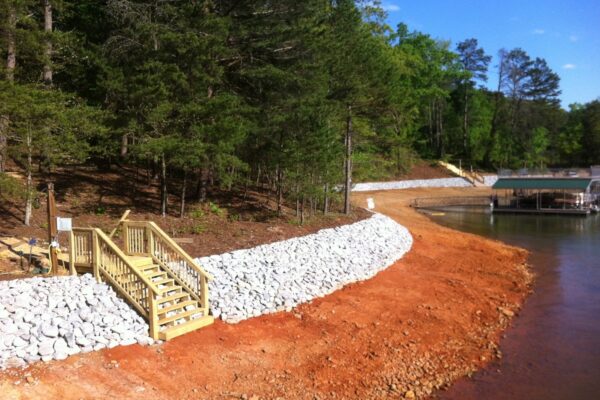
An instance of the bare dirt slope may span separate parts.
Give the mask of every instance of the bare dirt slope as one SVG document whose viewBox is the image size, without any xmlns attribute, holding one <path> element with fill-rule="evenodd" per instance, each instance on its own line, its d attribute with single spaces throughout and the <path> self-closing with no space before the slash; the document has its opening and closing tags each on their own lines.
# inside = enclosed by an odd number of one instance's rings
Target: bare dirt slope
<svg viewBox="0 0 600 400">
<path fill-rule="evenodd" d="M 298 307 L 291 313 L 282 313 L 252 319 L 237 325 L 217 324 L 158 346 L 144 347 L 136 345 L 72 357 L 62 362 L 40 363 L 24 371 L 9 371 L 0 375 L 0 391 L 2 399 L 236 399 L 415 398 L 425 397 L 433 390 L 485 364 L 498 353 L 496 344 L 511 315 L 516 312 L 529 290 L 531 276 L 524 264 L 527 257 L 526 252 L 500 243 L 440 227 L 406 206 L 411 198 L 437 194 L 464 195 L 483 194 L 482 189 L 415 189 L 355 195 L 356 204 L 364 204 L 366 197 L 374 197 L 378 210 L 392 217 L 409 228 L 415 239 L 413 250 L 401 260 L 369 281 L 351 285 L 329 296 Z"/>
</svg>

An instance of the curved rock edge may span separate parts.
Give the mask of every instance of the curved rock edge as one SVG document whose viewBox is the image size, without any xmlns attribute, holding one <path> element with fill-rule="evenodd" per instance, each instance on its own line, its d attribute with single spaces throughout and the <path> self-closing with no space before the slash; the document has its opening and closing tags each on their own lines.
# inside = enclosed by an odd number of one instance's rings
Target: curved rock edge
<svg viewBox="0 0 600 400">
<path fill-rule="evenodd" d="M 329 294 L 349 284 L 369 279 L 404 256 L 412 247 L 413 239 L 408 229 L 382 214 L 374 213 L 371 217 L 355 223 L 321 230 L 316 233 L 260 246 L 196 259 L 198 263 L 216 278 L 209 284 L 211 309 L 214 316 L 230 323 L 236 323 L 250 318 L 281 311 L 289 311 L 295 306 Z"/>
</svg>

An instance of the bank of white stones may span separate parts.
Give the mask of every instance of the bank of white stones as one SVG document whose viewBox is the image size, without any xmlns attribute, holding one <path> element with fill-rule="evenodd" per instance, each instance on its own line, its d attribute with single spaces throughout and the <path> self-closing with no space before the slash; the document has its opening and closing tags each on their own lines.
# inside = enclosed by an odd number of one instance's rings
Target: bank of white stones
<svg viewBox="0 0 600 400">
<path fill-rule="evenodd" d="M 384 190 L 392 190 L 416 188 L 427 187 L 472 187 L 472 184 L 462 178 L 437 178 L 435 179 L 409 180 L 382 182 L 368 182 L 355 184 L 352 189 L 353 192 L 369 191 Z"/>
<path fill-rule="evenodd" d="M 350 283 L 368 279 L 403 256 L 412 247 L 412 238 L 407 229 L 382 215 L 374 213 L 371 217 L 356 223 L 335 228 L 322 230 L 317 233 L 244 250 L 201 258 L 199 263 L 216 277 L 210 284 L 210 299 L 213 315 L 229 322 L 237 322 L 252 317 L 289 309 L 297 305 L 328 294 Z M 90 274 L 78 277 L 33 278 L 0 282 L 0 369 L 23 366 L 34 361 L 61 360 L 75 354 L 136 343 L 147 344 L 154 342 L 148 336 L 148 324 L 108 286 L 96 282 Z"/>
<path fill-rule="evenodd" d="M 33 278 L 0 282 L 0 369 L 11 367 L 20 367 L 35 361 L 63 360 L 70 355 L 135 343 L 148 344 L 153 340 L 148 337 L 148 326 L 144 320 L 122 300 L 118 298 L 113 290 L 105 284 L 98 284 L 90 274 L 80 277 Z"/>
<path fill-rule="evenodd" d="M 314 234 L 238 251 L 198 259 L 201 265 L 216 278 L 210 285 L 211 308 L 215 316 L 232 323 L 256 316 L 290 309 L 297 305 L 328 294 L 350 283 L 370 278 L 402 257 L 412 247 L 412 237 L 407 229 L 382 214 L 375 214 L 369 218 L 353 224 L 322 230 Z"/>
<path fill-rule="evenodd" d="M 382 182 L 372 182 L 358 183 L 352 186 L 352 191 L 355 192 L 386 190 L 394 190 L 431 187 L 433 188 L 438 187 L 472 187 L 473 185 L 463 178 L 457 177 L 453 178 L 437 178 L 431 179 L 409 180 Z M 483 186 L 492 186 L 498 179 L 498 175 L 483 175 Z"/>
</svg>

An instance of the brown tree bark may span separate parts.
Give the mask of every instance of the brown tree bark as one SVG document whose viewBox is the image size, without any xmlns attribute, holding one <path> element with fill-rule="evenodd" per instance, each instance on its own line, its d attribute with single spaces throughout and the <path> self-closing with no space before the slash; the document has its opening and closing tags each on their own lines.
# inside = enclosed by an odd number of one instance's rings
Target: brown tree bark
<svg viewBox="0 0 600 400">
<path fill-rule="evenodd" d="M 53 47 L 52 46 L 52 42 L 50 36 L 52 32 L 53 28 L 52 6 L 50 0 L 43 0 L 44 14 L 44 30 L 46 34 L 46 42 L 44 51 L 45 61 L 43 71 L 43 79 L 45 84 L 50 85 L 52 84 L 53 76 L 53 72 L 51 63 Z"/>
<path fill-rule="evenodd" d="M 468 83 L 465 83 L 464 103 L 463 114 L 463 151 L 466 157 L 470 160 L 470 156 L 469 135 L 468 114 L 469 110 L 468 105 Z"/>
<path fill-rule="evenodd" d="M 27 155 L 27 163 L 26 167 L 27 169 L 26 192 L 26 203 L 25 210 L 24 223 L 26 226 L 30 226 L 30 221 L 32 213 L 33 195 L 33 190 L 32 169 L 33 167 L 32 162 L 32 155 L 33 151 L 31 131 L 29 130 L 26 137 Z"/>
<path fill-rule="evenodd" d="M 352 107 L 348 104 L 348 112 L 346 129 L 345 142 L 345 146 L 346 150 L 345 155 L 345 177 L 344 200 L 344 213 L 348 215 L 351 211 L 351 206 L 350 202 L 351 198 L 352 172 Z"/>
<path fill-rule="evenodd" d="M 13 5 L 9 1 L 8 8 L 8 13 L 6 35 L 7 49 L 6 72 L 6 78 L 10 83 L 14 82 L 14 73 L 16 65 L 16 41 L 15 37 L 16 23 L 16 11 Z M 8 131 L 10 124 L 9 115 L 0 115 L 0 173 L 6 172 L 6 164 L 8 140 Z"/>
<path fill-rule="evenodd" d="M 181 195 L 180 212 L 180 218 L 183 218 L 185 214 L 185 207 L 187 184 L 187 170 L 184 170 L 184 173 L 182 187 Z"/>
<path fill-rule="evenodd" d="M 168 194 L 167 189 L 167 180 L 166 165 L 166 161 L 163 153 L 161 156 L 161 180 L 160 178 L 161 184 L 161 213 L 162 217 L 166 217 L 167 211 Z"/>
<path fill-rule="evenodd" d="M 125 157 L 128 153 L 129 135 L 126 133 L 121 136 L 121 144 L 120 153 L 121 157 Z"/>
</svg>

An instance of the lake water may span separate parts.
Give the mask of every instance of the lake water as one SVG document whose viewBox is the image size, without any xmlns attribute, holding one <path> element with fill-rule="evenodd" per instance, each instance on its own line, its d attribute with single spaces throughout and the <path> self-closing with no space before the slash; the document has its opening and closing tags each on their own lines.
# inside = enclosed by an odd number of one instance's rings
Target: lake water
<svg viewBox="0 0 600 400">
<path fill-rule="evenodd" d="M 436 222 L 449 227 L 499 240 L 529 249 L 532 253 L 529 261 L 535 273 L 534 292 L 527 299 L 523 308 L 500 343 L 503 357 L 469 379 L 460 380 L 449 389 L 434 396 L 441 399 L 545 399 L 600 399 L 600 214 L 587 217 L 518 215 L 494 215 L 482 210 L 445 210 L 445 215 L 430 217 Z"/>
</svg>

